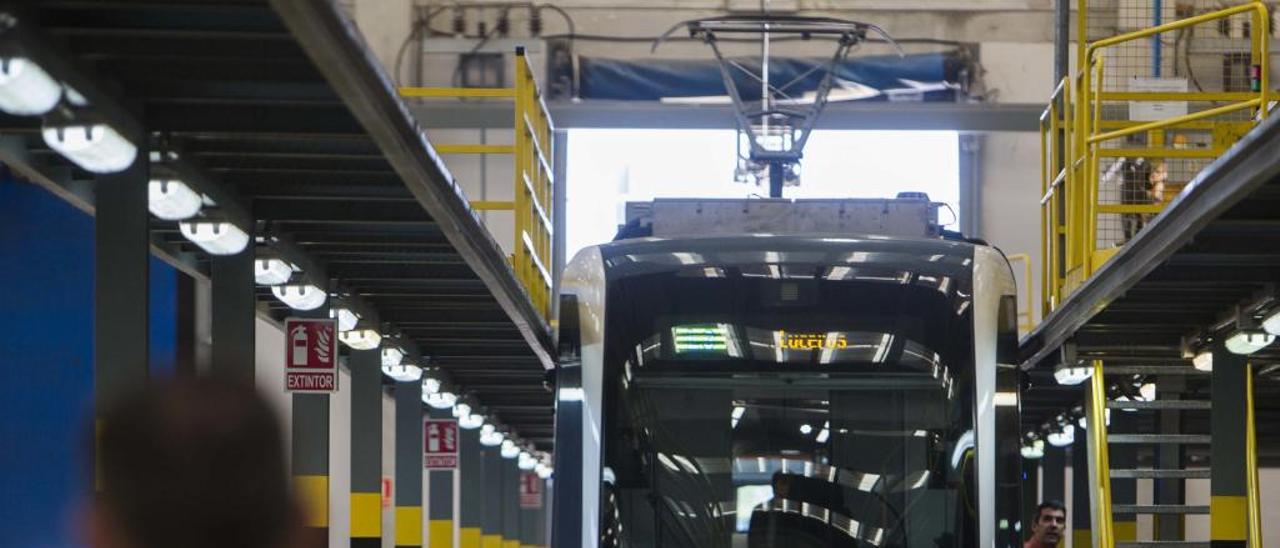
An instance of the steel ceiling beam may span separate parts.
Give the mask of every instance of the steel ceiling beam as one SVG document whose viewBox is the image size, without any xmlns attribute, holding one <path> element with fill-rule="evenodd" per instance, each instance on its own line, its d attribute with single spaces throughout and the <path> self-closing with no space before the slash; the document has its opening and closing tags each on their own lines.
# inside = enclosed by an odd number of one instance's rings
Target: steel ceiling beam
<svg viewBox="0 0 1280 548">
<path fill-rule="evenodd" d="M 906 102 L 842 102 L 829 104 L 816 124 L 816 129 L 839 130 L 949 130 L 969 132 L 1005 131 L 1032 132 L 1039 130 L 1039 118 L 1044 110 L 1044 104 Z M 685 105 L 643 101 L 585 100 L 547 102 L 557 129 L 594 128 L 633 129 L 732 129 L 736 128 L 732 105 Z M 433 128 L 481 128 L 510 127 L 514 109 L 509 104 L 495 103 L 460 103 L 452 101 L 416 101 L 409 106 L 410 110 L 420 123 Z"/>
</svg>

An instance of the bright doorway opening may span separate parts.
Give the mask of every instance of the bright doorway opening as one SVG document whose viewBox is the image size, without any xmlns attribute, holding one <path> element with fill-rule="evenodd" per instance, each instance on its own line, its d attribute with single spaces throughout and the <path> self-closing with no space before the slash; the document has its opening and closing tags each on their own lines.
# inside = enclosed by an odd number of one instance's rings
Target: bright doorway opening
<svg viewBox="0 0 1280 548">
<path fill-rule="evenodd" d="M 768 195 L 768 188 L 734 182 L 736 132 L 726 130 L 570 129 L 567 168 L 566 222 L 567 258 L 582 248 L 611 240 L 624 219 L 625 202 L 667 198 L 734 198 Z M 953 131 L 815 131 L 806 147 L 800 175 L 800 186 L 786 188 L 783 195 L 789 198 L 885 198 L 906 191 L 926 192 L 933 201 L 947 203 L 938 220 L 956 230 L 959 207 L 959 134 Z"/>
</svg>

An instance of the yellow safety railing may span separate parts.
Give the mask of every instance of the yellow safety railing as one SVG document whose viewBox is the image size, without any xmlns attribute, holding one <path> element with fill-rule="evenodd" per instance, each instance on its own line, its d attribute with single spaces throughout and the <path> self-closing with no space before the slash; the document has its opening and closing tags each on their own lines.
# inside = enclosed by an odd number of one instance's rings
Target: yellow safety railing
<svg viewBox="0 0 1280 548">
<path fill-rule="evenodd" d="M 511 154 L 514 160 L 514 192 L 512 201 L 479 200 L 470 202 L 471 209 L 479 211 L 512 211 L 514 216 L 514 232 L 513 253 L 510 258 L 514 272 L 529 296 L 534 306 L 544 318 L 550 319 L 553 281 L 551 273 L 554 211 L 553 186 L 554 178 L 552 145 L 554 126 L 524 48 L 517 48 L 516 53 L 514 88 L 401 87 L 398 92 L 405 98 L 511 99 L 514 104 L 514 145 L 468 144 L 441 144 L 434 147 L 439 154 Z"/>
<path fill-rule="evenodd" d="M 1079 47 L 1080 70 L 1058 84 L 1040 121 L 1041 152 L 1042 268 L 1042 316 L 1048 314 L 1107 261 L 1196 174 L 1270 113 L 1271 105 L 1269 74 L 1270 18 L 1265 4 L 1255 1 L 1089 42 L 1084 27 L 1088 9 L 1080 10 Z M 1131 66 L 1124 66 L 1128 74 L 1108 74 L 1105 68 L 1109 54 L 1118 48 L 1131 48 L 1166 33 L 1176 33 L 1241 17 L 1250 18 L 1247 36 L 1250 78 L 1248 91 L 1119 91 L 1116 81 L 1139 88 Z M 1158 116 L 1170 104 L 1184 105 L 1185 114 Z M 1116 54 L 1117 63 L 1132 59 Z"/>
<path fill-rule="evenodd" d="M 1254 394 L 1253 367 L 1251 363 L 1246 365 L 1246 465 L 1248 533 L 1249 547 L 1254 548 L 1262 548 L 1264 544 L 1262 534 L 1261 519 L 1260 486 L 1258 473 L 1257 448 L 1255 425 Z"/>
</svg>

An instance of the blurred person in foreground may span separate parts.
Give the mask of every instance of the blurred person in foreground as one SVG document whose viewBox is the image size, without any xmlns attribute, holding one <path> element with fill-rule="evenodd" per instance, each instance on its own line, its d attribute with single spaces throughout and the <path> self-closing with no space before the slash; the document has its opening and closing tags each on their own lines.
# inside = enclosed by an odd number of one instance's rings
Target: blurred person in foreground
<svg viewBox="0 0 1280 548">
<path fill-rule="evenodd" d="M 299 522 L 290 492 L 280 425 L 271 409 L 252 388 L 209 379 L 155 383 L 113 405 L 104 416 L 99 434 L 97 472 L 99 489 L 85 517 L 85 542 L 92 548 L 228 547 L 247 548 L 281 548 L 297 546 Z"/>
</svg>

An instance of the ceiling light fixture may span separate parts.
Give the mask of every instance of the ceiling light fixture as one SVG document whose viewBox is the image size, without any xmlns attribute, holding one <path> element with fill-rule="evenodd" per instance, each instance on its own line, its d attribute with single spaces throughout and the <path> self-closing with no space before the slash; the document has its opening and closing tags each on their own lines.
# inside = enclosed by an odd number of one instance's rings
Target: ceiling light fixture
<svg viewBox="0 0 1280 548">
<path fill-rule="evenodd" d="M 151 179 L 148 185 L 148 209 L 156 217 L 162 220 L 173 221 L 179 221 L 189 219 L 199 213 L 203 204 L 203 197 L 194 191 L 183 182 L 179 180 L 167 179 Z"/>
<path fill-rule="evenodd" d="M 513 439 L 508 438 L 501 443 L 500 456 L 505 459 L 512 459 L 518 457 L 521 451 Z"/>
<path fill-rule="evenodd" d="M 416 365 L 403 363 L 392 365 L 388 365 L 384 363 L 381 367 L 381 371 L 388 377 L 398 382 L 415 382 L 421 379 L 422 375 L 422 369 Z"/>
<path fill-rule="evenodd" d="M 404 355 L 403 351 L 399 348 L 394 346 L 383 346 L 381 354 L 381 364 L 384 366 L 393 366 L 398 365 L 403 361 Z"/>
<path fill-rule="evenodd" d="M 1280 307 L 1276 307 L 1262 322 L 1262 327 L 1269 335 L 1280 336 Z"/>
<path fill-rule="evenodd" d="M 46 144 L 52 149 L 87 171 L 100 174 L 118 172 L 130 167 L 138 154 L 136 146 L 109 125 L 99 123 L 61 126 L 43 126 L 42 136 Z"/>
<path fill-rule="evenodd" d="M 339 332 L 349 331 L 355 328 L 359 322 L 360 316 L 348 308 L 330 308 L 330 318 L 337 319 Z"/>
<path fill-rule="evenodd" d="M 188 220 L 180 223 L 179 227 L 182 235 L 191 242 L 210 254 L 222 256 L 237 254 L 245 250 L 250 240 L 249 235 L 235 225 L 224 221 L 202 220 Z"/>
<path fill-rule="evenodd" d="M 273 286 L 287 283 L 293 274 L 293 267 L 288 263 L 282 259 L 271 257 L 273 258 L 256 259 L 254 270 L 255 282 L 260 285 Z"/>
<path fill-rule="evenodd" d="M 357 350 L 370 350 L 375 349 L 380 345 L 382 336 L 376 330 L 370 329 L 353 329 L 339 333 L 339 340 L 350 348 Z"/>
<path fill-rule="evenodd" d="M 325 291 L 311 284 L 286 284 L 272 286 L 271 290 L 275 297 L 291 308 L 304 311 L 315 310 L 324 304 L 327 298 Z M 341 332 L 339 338 L 341 339 Z"/>
<path fill-rule="evenodd" d="M 1208 350 L 1200 350 L 1194 357 L 1192 361 L 1194 368 L 1200 371 L 1211 372 L 1213 368 L 1213 353 Z"/>
<path fill-rule="evenodd" d="M 494 429 L 487 432 L 485 430 L 486 427 L 491 427 L 491 424 L 485 424 L 482 428 L 480 436 L 480 442 L 483 446 L 490 447 L 498 446 L 503 443 L 505 437 L 503 433 Z"/>
<path fill-rule="evenodd" d="M 1241 355 L 1247 355 L 1252 354 L 1271 344 L 1275 340 L 1276 336 L 1269 333 L 1241 330 L 1243 331 L 1237 331 L 1225 340 L 1224 344 L 1227 350 L 1233 353 Z"/>
<path fill-rule="evenodd" d="M 440 392 L 442 386 L 442 382 L 440 379 L 429 376 L 423 381 L 423 394 L 434 394 Z"/>
<path fill-rule="evenodd" d="M 517 466 L 520 470 L 525 471 L 534 470 L 538 463 L 536 458 L 531 455 L 528 451 L 521 451 L 518 457 Z"/>
<path fill-rule="evenodd" d="M 1091 366 L 1085 366 L 1077 365 L 1068 367 L 1058 367 L 1054 372 L 1054 377 L 1058 384 L 1066 386 L 1078 385 L 1092 377 L 1093 369 Z"/>
<path fill-rule="evenodd" d="M 1049 444 L 1055 447 L 1066 447 L 1072 445 L 1074 441 L 1075 426 L 1071 424 L 1066 424 L 1061 426 L 1061 430 L 1048 433 L 1047 440 Z"/>
<path fill-rule="evenodd" d="M 455 393 L 444 391 L 434 393 L 424 394 L 422 398 L 424 403 L 433 408 L 442 410 L 451 408 L 457 403 L 457 397 Z"/>
<path fill-rule="evenodd" d="M 485 418 L 482 414 L 476 413 L 472 413 L 458 417 L 458 423 L 460 428 L 467 430 L 473 430 L 480 427 L 484 424 Z"/>
<path fill-rule="evenodd" d="M 57 104 L 61 96 L 62 86 L 36 63 L 23 57 L 0 58 L 0 109 L 9 114 L 19 116 L 40 115 L 52 110 Z"/>
<path fill-rule="evenodd" d="M 1021 457 L 1028 459 L 1041 459 L 1044 455 L 1044 440 L 1036 439 L 1023 444 L 1021 448 Z"/>
</svg>

